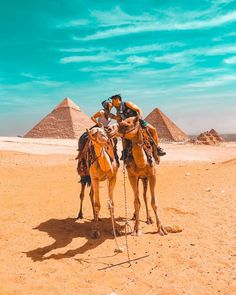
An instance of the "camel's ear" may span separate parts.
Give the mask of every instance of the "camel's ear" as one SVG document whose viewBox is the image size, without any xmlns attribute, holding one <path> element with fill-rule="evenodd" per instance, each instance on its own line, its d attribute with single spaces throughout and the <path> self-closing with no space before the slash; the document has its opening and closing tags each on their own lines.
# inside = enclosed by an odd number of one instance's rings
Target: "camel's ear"
<svg viewBox="0 0 236 295">
<path fill-rule="evenodd" d="M 88 135 L 88 136 L 91 140 L 91 131 L 88 129 L 86 129 L 86 131 Z"/>
</svg>

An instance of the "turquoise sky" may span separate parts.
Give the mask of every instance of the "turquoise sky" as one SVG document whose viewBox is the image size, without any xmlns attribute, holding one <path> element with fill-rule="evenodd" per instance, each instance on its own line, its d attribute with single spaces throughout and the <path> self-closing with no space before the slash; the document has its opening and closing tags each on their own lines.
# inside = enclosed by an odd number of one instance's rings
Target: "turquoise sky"
<svg viewBox="0 0 236 295">
<path fill-rule="evenodd" d="M 125 100 L 130 100 L 142 107 L 146 116 L 154 107 L 158 107 L 171 118 L 186 132 L 195 134 L 213 127 L 220 132 L 236 132 L 236 1 L 224 0 L 183 0 L 175 1 L 149 0 L 137 1 L 41 0 L 0 0 L 0 135 L 21 135 L 31 128 L 66 96 L 70 96 L 89 116 L 100 107 L 100 101 L 116 93 L 121 93 Z"/>
</svg>

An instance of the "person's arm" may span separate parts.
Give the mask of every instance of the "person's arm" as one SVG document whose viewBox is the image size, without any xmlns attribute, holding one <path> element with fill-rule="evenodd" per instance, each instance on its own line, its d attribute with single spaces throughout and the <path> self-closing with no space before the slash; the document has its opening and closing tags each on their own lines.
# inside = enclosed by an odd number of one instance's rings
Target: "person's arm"
<svg viewBox="0 0 236 295">
<path fill-rule="evenodd" d="M 98 124 L 97 119 L 98 118 L 102 117 L 101 116 L 101 111 L 99 111 L 96 113 L 92 116 L 91 115 L 91 120 L 96 124 Z"/>
<path fill-rule="evenodd" d="M 125 102 L 126 106 L 133 110 L 137 112 L 140 118 L 142 118 L 143 113 L 141 109 L 137 106 L 131 102 Z"/>
<path fill-rule="evenodd" d="M 119 120 L 120 117 L 117 115 L 115 115 L 111 113 L 110 112 L 109 117 L 114 120 Z"/>
</svg>

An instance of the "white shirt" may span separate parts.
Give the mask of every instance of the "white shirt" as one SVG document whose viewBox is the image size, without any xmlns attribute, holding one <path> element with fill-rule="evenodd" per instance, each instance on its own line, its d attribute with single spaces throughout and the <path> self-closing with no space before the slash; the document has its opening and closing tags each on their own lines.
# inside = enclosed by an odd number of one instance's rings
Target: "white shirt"
<svg viewBox="0 0 236 295">
<path fill-rule="evenodd" d="M 108 116 L 108 120 L 105 115 L 105 111 L 103 110 L 100 111 L 101 117 L 98 118 L 98 122 L 101 123 L 102 123 L 103 126 L 107 127 L 109 124 L 111 120 L 110 116 L 109 118 Z"/>
</svg>

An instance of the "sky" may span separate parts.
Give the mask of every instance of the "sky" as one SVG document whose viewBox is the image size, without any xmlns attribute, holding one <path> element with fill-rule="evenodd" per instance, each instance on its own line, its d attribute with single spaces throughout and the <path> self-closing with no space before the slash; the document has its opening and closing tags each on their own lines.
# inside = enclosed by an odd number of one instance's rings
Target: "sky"
<svg viewBox="0 0 236 295">
<path fill-rule="evenodd" d="M 57 105 L 65 97 L 69 97 L 74 101 L 89 115 L 101 108 L 100 102 L 114 94 L 120 93 L 124 100 L 134 102 L 144 110 L 144 118 L 153 108 L 158 107 L 188 134 L 195 134 L 214 128 L 221 133 L 236 133 L 236 0 L 157 0 L 115 1 L 93 0 L 0 0 L 0 136 L 9 136 L 22 135 L 31 128 Z"/>
</svg>

